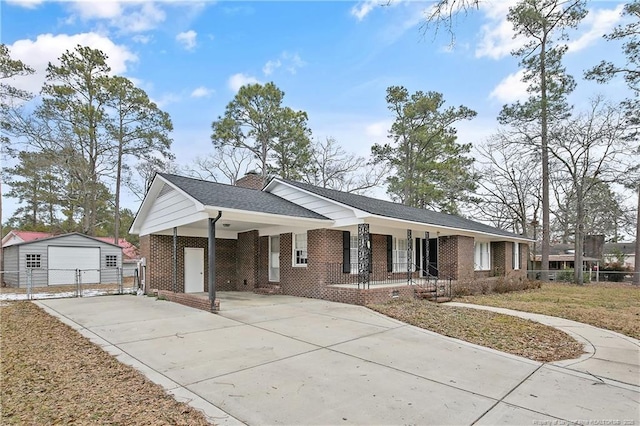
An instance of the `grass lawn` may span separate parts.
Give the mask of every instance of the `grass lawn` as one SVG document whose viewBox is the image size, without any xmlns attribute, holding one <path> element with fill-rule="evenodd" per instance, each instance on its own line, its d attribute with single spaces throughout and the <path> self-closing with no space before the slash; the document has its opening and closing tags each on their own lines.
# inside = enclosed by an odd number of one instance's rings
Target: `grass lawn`
<svg viewBox="0 0 640 426">
<path fill-rule="evenodd" d="M 205 425 L 210 424 L 202 413 L 175 399 L 134 369 L 121 363 L 72 329 L 46 313 L 31 302 L 1 302 L 0 307 L 0 424 L 118 424 L 175 425 Z"/>
<path fill-rule="evenodd" d="M 469 308 L 464 308 L 441 305 L 422 300 L 405 301 L 395 300 L 382 304 L 370 305 L 369 308 L 402 321 L 434 332 L 505 352 L 535 360 L 545 362 L 577 358 L 583 353 L 582 345 L 562 331 L 531 321 L 512 316 Z"/>
<path fill-rule="evenodd" d="M 589 284 L 581 286 L 571 284 L 551 283 L 544 283 L 541 288 L 511 293 L 461 297 L 456 300 L 463 302 L 511 309 L 560 317 L 588 324 L 621 333 L 640 340 L 640 287 L 626 284 Z"/>
</svg>

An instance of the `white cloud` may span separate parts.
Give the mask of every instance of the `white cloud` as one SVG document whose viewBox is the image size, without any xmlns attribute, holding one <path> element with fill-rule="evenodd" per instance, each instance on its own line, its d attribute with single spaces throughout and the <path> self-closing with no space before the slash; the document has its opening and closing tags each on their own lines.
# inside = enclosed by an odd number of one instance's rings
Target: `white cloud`
<svg viewBox="0 0 640 426">
<path fill-rule="evenodd" d="M 511 103 L 519 100 L 523 100 L 527 99 L 529 95 L 527 92 L 527 83 L 523 82 L 522 79 L 524 75 L 524 70 L 521 70 L 509 75 L 498 84 L 490 94 L 489 97 L 497 100 L 503 103 Z"/>
<path fill-rule="evenodd" d="M 595 11 L 591 11 L 583 20 L 581 24 L 589 26 L 588 30 L 581 34 L 578 38 L 567 43 L 570 52 L 576 52 L 584 49 L 602 38 L 603 34 L 609 33 L 622 18 L 622 11 L 625 4 L 619 4 L 615 9 L 603 9 Z"/>
<path fill-rule="evenodd" d="M 47 66 L 49 62 L 56 64 L 60 56 L 67 50 L 73 51 L 77 45 L 90 46 L 103 52 L 108 56 L 107 63 L 111 68 L 113 74 L 125 74 L 129 63 L 138 61 L 138 57 L 125 46 L 116 44 L 107 37 L 91 32 L 72 35 L 60 34 L 56 35 L 50 34 L 41 34 L 34 40 L 27 39 L 19 40 L 8 46 L 13 58 L 18 59 L 32 67 L 37 73 L 16 81 L 15 86 L 35 93 L 39 92 L 45 79 Z"/>
<path fill-rule="evenodd" d="M 368 124 L 365 128 L 365 134 L 370 137 L 376 140 L 376 143 L 383 143 L 386 138 L 387 138 L 389 129 L 390 129 L 393 122 L 390 120 L 383 120 Z"/>
<path fill-rule="evenodd" d="M 379 0 L 366 0 L 358 3 L 350 9 L 350 14 L 353 16 L 359 21 L 363 20 L 374 8 L 379 6 Z"/>
<path fill-rule="evenodd" d="M 199 98 L 212 96 L 211 95 L 215 92 L 211 89 L 209 89 L 203 86 L 200 86 L 192 91 L 190 96 L 194 98 Z"/>
<path fill-rule="evenodd" d="M 197 33 L 192 30 L 187 31 L 179 33 L 176 37 L 176 41 L 177 41 L 187 50 L 192 51 L 195 49 L 196 43 Z"/>
<path fill-rule="evenodd" d="M 26 8 L 31 9 L 33 9 L 37 7 L 45 1 L 43 0 L 6 0 L 8 4 L 9 4 Z"/>
<path fill-rule="evenodd" d="M 233 75 L 228 79 L 228 86 L 232 91 L 237 92 L 242 86 L 250 84 L 255 84 L 257 83 L 262 84 L 259 80 L 252 76 L 247 75 L 242 73 L 237 73 Z"/>
<path fill-rule="evenodd" d="M 514 37 L 513 24 L 506 20 L 509 8 L 515 4 L 515 0 L 502 0 L 504 1 L 480 2 L 480 8 L 488 22 L 481 26 L 481 39 L 474 54 L 477 58 L 486 57 L 497 59 L 507 56 L 512 52 L 525 44 L 526 40 L 523 36 Z M 608 32 L 621 20 L 621 14 L 624 4 L 620 3 L 613 9 L 591 10 L 581 23 L 578 30 L 579 36 L 567 43 L 571 52 L 582 50 L 589 46 Z M 586 30 L 582 29 L 586 26 Z"/>
<path fill-rule="evenodd" d="M 108 25 L 119 29 L 122 33 L 134 33 L 148 31 L 158 27 L 166 18 L 166 13 L 153 2 L 117 1 L 76 1 L 67 3 L 73 14 L 69 21 L 73 21 L 76 16 L 83 20 L 102 20 L 106 21 Z"/>
<path fill-rule="evenodd" d="M 267 61 L 262 70 L 265 76 L 269 76 L 277 69 L 282 67 L 282 68 L 286 69 L 289 73 L 293 75 L 297 73 L 297 70 L 305 66 L 306 62 L 302 60 L 298 53 L 294 53 L 292 54 L 284 50 L 277 59 Z"/>
<path fill-rule="evenodd" d="M 136 34 L 138 35 L 133 36 L 132 39 L 134 42 L 142 44 L 147 44 L 152 40 L 152 36 L 148 35 Z"/>
<path fill-rule="evenodd" d="M 177 94 L 171 93 L 165 93 L 167 94 L 163 94 L 159 99 L 151 98 L 151 100 L 160 108 L 165 108 L 167 105 L 175 103 L 182 101 L 182 96 Z"/>
<path fill-rule="evenodd" d="M 120 1 L 101 1 L 95 2 L 79 1 L 69 3 L 69 7 L 83 20 L 100 19 L 113 19 L 122 16 L 123 8 Z"/>
<path fill-rule="evenodd" d="M 285 68 L 292 74 L 296 74 L 298 69 L 303 67 L 307 64 L 300 57 L 297 53 L 291 54 L 288 53 L 283 51 L 282 58 L 285 63 Z"/>
<path fill-rule="evenodd" d="M 523 46 L 526 41 L 523 37 L 518 37 L 514 38 L 513 25 L 507 19 L 508 9 L 515 4 L 515 0 L 505 0 L 497 2 L 480 2 L 480 8 L 488 22 L 482 25 L 480 32 L 481 36 L 481 40 L 476 48 L 475 55 L 477 58 L 486 57 L 497 59 L 510 55 L 511 51 Z"/>
<path fill-rule="evenodd" d="M 279 68 L 281 65 L 281 61 L 276 59 L 277 60 L 269 60 L 264 66 L 262 70 L 265 75 L 271 75 L 275 69 Z"/>
</svg>

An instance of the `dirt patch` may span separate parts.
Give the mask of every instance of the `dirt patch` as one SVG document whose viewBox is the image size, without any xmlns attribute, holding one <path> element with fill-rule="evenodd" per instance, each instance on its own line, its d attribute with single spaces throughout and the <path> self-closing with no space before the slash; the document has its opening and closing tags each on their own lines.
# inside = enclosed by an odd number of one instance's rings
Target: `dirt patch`
<svg viewBox="0 0 640 426">
<path fill-rule="evenodd" d="M 0 401 L 2 424 L 84 424 L 205 425 L 209 424 L 202 413 L 184 403 L 179 403 L 159 386 L 151 382 L 136 370 L 121 363 L 72 329 L 46 313 L 31 302 L 5 302 L 0 307 Z"/>
<path fill-rule="evenodd" d="M 583 352 L 583 346 L 566 333 L 546 325 L 512 316 L 474 309 L 440 305 L 425 301 L 407 301 L 397 300 L 382 304 L 370 305 L 369 308 L 401 321 L 444 335 L 534 360 L 546 362 L 578 358 Z"/>
<path fill-rule="evenodd" d="M 574 284 L 552 283 L 543 283 L 541 288 L 512 293 L 462 297 L 457 300 L 462 302 L 499 307 L 565 318 L 621 333 L 640 340 L 640 287 L 626 284 L 592 284 L 579 286 Z"/>
</svg>

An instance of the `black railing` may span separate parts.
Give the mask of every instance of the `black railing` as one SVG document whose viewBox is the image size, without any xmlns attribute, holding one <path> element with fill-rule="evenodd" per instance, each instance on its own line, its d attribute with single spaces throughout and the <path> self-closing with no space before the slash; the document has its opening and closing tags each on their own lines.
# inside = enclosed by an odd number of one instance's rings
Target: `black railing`
<svg viewBox="0 0 640 426">
<path fill-rule="evenodd" d="M 451 279 L 436 276 L 429 273 L 432 272 L 438 273 L 437 269 L 430 267 L 430 271 L 423 270 L 419 268 L 414 264 L 402 263 L 396 263 L 390 264 L 386 263 L 374 263 L 370 265 L 369 272 L 364 276 L 358 272 L 358 263 L 353 263 L 346 267 L 341 263 L 330 263 L 326 264 L 326 285 L 352 285 L 366 289 L 377 286 L 386 285 L 413 285 L 427 287 L 437 290 L 437 293 L 442 296 L 451 295 Z"/>
</svg>

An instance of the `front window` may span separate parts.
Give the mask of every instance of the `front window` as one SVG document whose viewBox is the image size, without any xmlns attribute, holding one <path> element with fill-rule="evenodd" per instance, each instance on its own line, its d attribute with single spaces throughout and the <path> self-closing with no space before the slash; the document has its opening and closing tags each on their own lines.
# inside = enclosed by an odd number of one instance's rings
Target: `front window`
<svg viewBox="0 0 640 426">
<path fill-rule="evenodd" d="M 519 270 L 520 268 L 520 247 L 519 243 L 515 242 L 513 244 L 513 269 L 515 270 Z"/>
<path fill-rule="evenodd" d="M 358 235 L 350 235 L 350 252 L 351 274 L 358 274 L 358 265 L 359 261 L 358 254 Z"/>
<path fill-rule="evenodd" d="M 393 254 L 393 272 L 406 272 L 408 269 L 407 261 L 408 262 L 407 252 L 408 248 L 407 239 L 394 238 L 393 247 L 394 247 Z"/>
<path fill-rule="evenodd" d="M 490 242 L 475 242 L 474 268 L 476 270 L 490 270 Z"/>
<path fill-rule="evenodd" d="M 293 254 L 294 266 L 306 266 L 308 262 L 307 251 L 307 234 L 306 233 L 302 234 L 294 234 L 294 252 Z"/>
<path fill-rule="evenodd" d="M 41 255 L 39 254 L 26 254 L 26 268 L 41 268 Z"/>
</svg>

